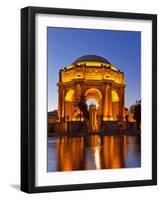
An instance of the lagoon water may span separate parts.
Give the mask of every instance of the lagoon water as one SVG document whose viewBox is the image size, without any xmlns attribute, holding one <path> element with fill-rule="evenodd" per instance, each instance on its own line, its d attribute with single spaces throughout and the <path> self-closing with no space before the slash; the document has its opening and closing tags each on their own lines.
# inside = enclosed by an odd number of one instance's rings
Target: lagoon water
<svg viewBox="0 0 161 200">
<path fill-rule="evenodd" d="M 125 168 L 132 168 L 141 167 L 141 143 L 140 136 L 120 135 L 106 135 L 102 136 L 98 135 L 92 135 L 88 136 L 82 136 L 78 137 L 70 136 L 48 137 L 48 172 L 61 171 L 86 170 L 104 169 Z"/>
</svg>

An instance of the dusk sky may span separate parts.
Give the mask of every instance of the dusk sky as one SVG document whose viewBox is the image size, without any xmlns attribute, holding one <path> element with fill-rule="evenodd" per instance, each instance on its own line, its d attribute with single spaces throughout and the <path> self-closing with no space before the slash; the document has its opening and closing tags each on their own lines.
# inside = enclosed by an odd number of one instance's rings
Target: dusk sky
<svg viewBox="0 0 161 200">
<path fill-rule="evenodd" d="M 75 60 L 80 57 L 84 55 L 97 55 L 102 56 L 119 69 L 125 73 L 125 82 L 126 86 L 125 93 L 125 106 L 128 107 L 136 102 L 136 100 L 141 100 L 141 54 L 141 32 L 116 31 L 108 30 L 83 29 L 63 28 L 56 28 L 52 27 L 48 29 L 48 92 L 48 111 L 56 110 L 58 103 L 58 89 L 56 84 L 58 81 L 59 68 L 60 69 L 67 66 Z"/>
</svg>

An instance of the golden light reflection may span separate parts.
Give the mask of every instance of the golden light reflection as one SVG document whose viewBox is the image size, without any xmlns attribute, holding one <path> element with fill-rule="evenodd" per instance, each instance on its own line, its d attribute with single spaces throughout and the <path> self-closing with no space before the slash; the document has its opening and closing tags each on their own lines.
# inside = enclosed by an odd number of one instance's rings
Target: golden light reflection
<svg viewBox="0 0 161 200">
<path fill-rule="evenodd" d="M 97 147 L 95 149 L 95 161 L 96 169 L 101 169 L 101 166 L 100 161 L 101 163 L 100 156 L 100 149 L 101 148 Z"/>
<path fill-rule="evenodd" d="M 103 137 L 96 135 L 92 135 L 89 137 L 71 137 L 63 136 L 58 138 L 57 149 L 57 165 L 58 171 L 68 171 L 79 170 L 100 169 L 106 169 L 123 168 L 126 158 L 126 136 L 103 136 Z"/>
</svg>

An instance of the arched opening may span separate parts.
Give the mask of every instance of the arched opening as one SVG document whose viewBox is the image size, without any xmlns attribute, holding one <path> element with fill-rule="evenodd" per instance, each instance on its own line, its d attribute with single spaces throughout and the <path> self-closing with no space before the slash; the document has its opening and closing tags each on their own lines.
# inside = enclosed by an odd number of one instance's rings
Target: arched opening
<svg viewBox="0 0 161 200">
<path fill-rule="evenodd" d="M 88 101 L 87 102 L 88 110 L 89 110 L 90 105 L 95 105 L 97 109 L 98 107 L 98 101 L 94 98 L 90 98 L 86 100 Z"/>
<path fill-rule="evenodd" d="M 92 131 L 98 131 L 99 127 L 99 122 L 98 107 L 98 102 L 97 100 L 93 98 L 89 98 L 88 100 L 87 98 L 87 103 L 89 114 L 89 130 Z"/>
<path fill-rule="evenodd" d="M 119 97 L 117 91 L 113 90 L 112 91 L 112 112 L 113 120 L 117 121 L 118 119 L 119 121 Z"/>
<path fill-rule="evenodd" d="M 100 119 L 101 111 L 102 99 L 102 95 L 100 91 L 98 89 L 94 88 L 92 88 L 88 89 L 85 93 L 85 97 L 86 95 L 87 102 L 89 113 L 89 130 L 92 131 L 98 131 L 100 126 Z"/>
<path fill-rule="evenodd" d="M 88 98 L 93 98 L 97 100 L 98 101 L 100 101 L 102 99 L 102 95 L 100 91 L 98 89 L 94 88 L 92 88 L 88 89 L 85 93 L 86 98 L 90 99 Z"/>
<path fill-rule="evenodd" d="M 85 96 L 87 100 L 87 105 L 90 105 L 88 104 L 93 103 L 95 106 L 96 104 L 96 106 L 98 113 L 99 118 L 100 118 L 102 107 L 102 95 L 100 91 L 101 90 L 99 90 L 95 88 L 91 88 L 89 89 L 85 92 Z"/>
<path fill-rule="evenodd" d="M 112 90 L 112 102 L 118 102 L 119 100 L 118 93 L 114 90 Z"/>
<path fill-rule="evenodd" d="M 68 90 L 65 96 L 65 121 L 72 121 L 72 120 L 73 116 L 72 118 L 74 108 L 73 107 L 74 97 L 75 91 L 73 89 L 69 89 L 71 90 Z"/>
<path fill-rule="evenodd" d="M 69 91 L 67 92 L 65 97 L 65 101 L 71 101 L 69 102 L 73 101 L 73 99 L 75 91 L 73 89 L 69 89 L 71 90 L 67 90 Z"/>
</svg>

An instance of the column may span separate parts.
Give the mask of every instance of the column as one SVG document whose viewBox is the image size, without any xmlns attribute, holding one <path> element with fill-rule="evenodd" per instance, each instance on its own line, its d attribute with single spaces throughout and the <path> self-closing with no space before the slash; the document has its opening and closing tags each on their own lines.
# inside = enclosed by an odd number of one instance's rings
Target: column
<svg viewBox="0 0 161 200">
<path fill-rule="evenodd" d="M 112 92 L 111 84 L 109 84 L 108 87 L 108 116 L 107 114 L 108 120 L 111 120 L 112 118 L 112 96 L 111 92 Z"/>
<path fill-rule="evenodd" d="M 103 118 L 106 122 L 106 120 L 110 120 L 112 116 L 112 103 L 111 88 L 111 84 L 107 84 L 105 87 L 104 92 L 104 100 L 103 107 L 104 105 L 103 110 L 104 108 L 103 114 Z"/>
<path fill-rule="evenodd" d="M 58 92 L 58 115 L 59 121 L 62 121 L 64 117 L 64 89 L 61 85 L 57 86 L 59 87 Z"/>
<path fill-rule="evenodd" d="M 59 72 L 59 83 L 57 84 L 58 88 L 58 117 L 60 122 L 62 118 L 62 108 L 63 110 L 62 105 L 62 99 L 63 101 L 62 93 L 63 89 L 62 82 L 62 70 L 63 72 L 62 68 Z"/>
<path fill-rule="evenodd" d="M 81 90 L 80 83 L 76 83 L 75 88 L 75 100 L 76 100 L 80 97 L 81 93 Z"/>
<path fill-rule="evenodd" d="M 61 109 L 62 107 L 61 111 L 62 109 L 61 117 L 64 122 L 65 112 L 65 95 L 64 97 L 65 93 L 64 95 L 64 89 L 62 89 L 61 96 L 62 96 L 61 101 Z"/>
<path fill-rule="evenodd" d="M 103 110 L 103 120 L 110 120 L 112 116 L 112 103 L 111 88 L 111 84 L 107 84 L 106 86 L 105 84 L 104 95 Z"/>
<path fill-rule="evenodd" d="M 107 120 L 108 110 L 108 93 L 107 95 L 108 91 L 108 87 L 109 86 L 105 85 L 104 92 L 103 105 L 103 120 L 106 121 Z"/>
<path fill-rule="evenodd" d="M 58 87 L 58 117 L 60 122 L 61 115 L 62 117 L 62 113 L 61 110 L 62 112 L 61 104 L 62 98 L 60 84 Z"/>
<path fill-rule="evenodd" d="M 123 120 L 124 110 L 124 87 L 121 87 L 119 93 L 119 114 L 120 120 Z"/>
</svg>

